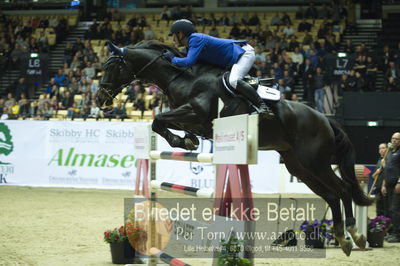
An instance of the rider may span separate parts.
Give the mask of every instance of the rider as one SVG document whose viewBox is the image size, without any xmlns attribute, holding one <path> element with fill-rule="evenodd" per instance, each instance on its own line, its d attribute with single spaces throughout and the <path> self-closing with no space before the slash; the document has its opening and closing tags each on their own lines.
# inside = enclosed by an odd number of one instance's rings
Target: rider
<svg viewBox="0 0 400 266">
<path fill-rule="evenodd" d="M 205 34 L 196 33 L 195 28 L 192 22 L 186 19 L 181 19 L 174 22 L 171 28 L 169 36 L 173 36 L 174 41 L 177 45 L 187 47 L 187 56 L 183 58 L 177 57 L 170 51 L 166 50 L 163 55 L 173 64 L 180 67 L 190 67 L 195 64 L 198 59 L 207 63 L 224 67 L 232 67 L 229 78 L 230 85 L 247 98 L 255 107 L 258 113 L 266 114 L 271 119 L 274 115 L 251 85 L 241 79 L 247 75 L 255 60 L 255 53 L 253 47 L 248 44 L 246 40 L 236 40 L 216 38 Z"/>
</svg>

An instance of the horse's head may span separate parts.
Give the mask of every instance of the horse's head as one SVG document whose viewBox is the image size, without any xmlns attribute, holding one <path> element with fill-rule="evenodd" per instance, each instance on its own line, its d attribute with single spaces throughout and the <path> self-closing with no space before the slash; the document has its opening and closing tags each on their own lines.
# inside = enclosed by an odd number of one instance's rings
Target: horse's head
<svg viewBox="0 0 400 266">
<path fill-rule="evenodd" d="M 108 48 L 110 52 L 110 56 L 107 60 L 104 66 L 104 74 L 101 80 L 100 84 L 100 88 L 97 94 L 97 105 L 103 109 L 112 106 L 114 97 L 126 86 L 130 83 L 133 77 L 131 76 L 127 65 L 125 59 L 126 48 L 119 48 L 110 42 L 108 42 Z"/>
</svg>

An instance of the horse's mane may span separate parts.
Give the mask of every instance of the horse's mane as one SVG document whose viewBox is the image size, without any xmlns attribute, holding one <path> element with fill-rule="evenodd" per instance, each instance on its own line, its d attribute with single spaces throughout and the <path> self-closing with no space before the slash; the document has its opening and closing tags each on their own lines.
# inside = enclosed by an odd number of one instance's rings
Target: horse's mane
<svg viewBox="0 0 400 266">
<path fill-rule="evenodd" d="M 180 57 L 184 57 L 186 55 L 185 54 L 179 51 L 174 47 L 170 45 L 158 41 L 152 40 L 145 40 L 147 41 L 143 41 L 136 43 L 137 44 L 127 46 L 126 48 L 131 49 L 149 49 L 153 50 L 162 51 L 166 49 L 173 52 L 176 56 Z M 220 74 L 224 69 L 220 67 L 207 64 L 200 62 L 196 63 L 192 68 L 193 73 L 196 74 L 207 73 L 205 72 L 216 74 Z"/>
<path fill-rule="evenodd" d="M 149 49 L 161 51 L 165 50 L 169 50 L 173 52 L 173 53 L 178 56 L 182 56 L 184 55 L 180 52 L 174 47 L 170 45 L 154 40 L 150 40 L 146 41 L 141 41 L 133 45 L 126 46 L 128 47 L 126 48 L 133 49 Z"/>
</svg>

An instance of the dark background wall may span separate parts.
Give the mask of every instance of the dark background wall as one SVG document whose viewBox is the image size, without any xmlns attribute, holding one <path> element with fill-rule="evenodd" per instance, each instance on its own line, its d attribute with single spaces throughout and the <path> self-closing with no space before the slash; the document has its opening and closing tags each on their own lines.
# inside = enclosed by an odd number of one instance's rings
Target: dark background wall
<svg viewBox="0 0 400 266">
<path fill-rule="evenodd" d="M 339 122 L 344 125 L 345 129 L 354 145 L 357 153 L 357 163 L 364 164 L 376 163 L 378 156 L 378 148 L 379 143 L 386 143 L 390 142 L 391 137 L 394 132 L 400 132 L 400 93 L 393 93 L 371 92 L 366 93 L 360 92 L 348 92 L 343 95 L 342 116 Z M 377 122 L 377 126 L 368 126 L 369 121 Z"/>
</svg>

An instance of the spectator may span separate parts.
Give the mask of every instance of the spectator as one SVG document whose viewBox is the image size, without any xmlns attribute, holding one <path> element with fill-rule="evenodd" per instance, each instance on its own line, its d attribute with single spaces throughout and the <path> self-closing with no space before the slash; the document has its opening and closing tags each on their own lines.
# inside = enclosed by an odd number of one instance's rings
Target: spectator
<svg viewBox="0 0 400 266">
<path fill-rule="evenodd" d="M 41 31 L 40 36 L 38 40 L 38 43 L 40 52 L 44 52 L 44 53 L 48 52 L 48 50 L 49 44 L 48 39 L 44 32 L 42 32 Z"/>
<path fill-rule="evenodd" d="M 249 25 L 252 26 L 260 25 L 260 21 L 259 17 L 258 17 L 256 12 L 254 12 L 252 16 L 249 19 Z"/>
<path fill-rule="evenodd" d="M 30 105 L 29 116 L 32 117 L 36 117 L 36 116 L 38 109 L 38 105 L 37 101 L 32 101 Z"/>
<path fill-rule="evenodd" d="M 313 24 L 308 23 L 305 19 L 301 19 L 303 20 L 299 23 L 298 28 L 298 32 L 302 32 L 309 31 L 307 32 L 311 31 L 312 25 Z"/>
<path fill-rule="evenodd" d="M 383 196 L 388 198 L 389 205 L 389 212 L 393 222 L 393 228 L 391 236 L 386 240 L 391 243 L 395 243 L 400 242 L 400 185 L 399 181 L 400 165 L 400 133 L 397 132 L 392 135 L 391 142 L 391 149 L 389 149 L 384 168 L 384 180 L 382 186 L 381 192 Z"/>
<path fill-rule="evenodd" d="M 93 67 L 91 62 L 87 62 L 86 65 L 86 67 L 84 69 L 85 73 L 88 78 L 92 79 L 96 76 L 96 72 L 94 67 Z"/>
<path fill-rule="evenodd" d="M 15 101 L 15 99 L 13 97 L 12 93 L 8 93 L 7 96 L 7 98 L 4 104 L 5 107 L 9 109 L 11 109 L 11 108 L 13 105 Z"/>
<path fill-rule="evenodd" d="M 313 38 L 311 34 L 306 30 L 303 38 L 302 44 L 305 45 L 311 45 L 313 42 Z"/>
<path fill-rule="evenodd" d="M 299 77 L 301 78 L 303 87 L 303 100 L 305 100 L 310 103 L 314 103 L 314 91 L 312 85 L 314 69 L 311 64 L 311 62 L 310 58 L 306 58 L 299 68 Z"/>
<path fill-rule="evenodd" d="M 244 13 L 241 19 L 241 25 L 247 26 L 251 25 L 249 23 L 249 19 L 247 11 L 246 13 Z"/>
<path fill-rule="evenodd" d="M 245 39 L 247 39 L 251 38 L 252 34 L 252 30 L 251 30 L 249 25 L 245 25 L 245 28 L 241 31 L 240 36 L 240 38 Z"/>
<path fill-rule="evenodd" d="M 383 49 L 382 57 L 382 68 L 385 72 L 390 61 L 393 61 L 394 57 L 394 55 L 392 51 L 391 52 L 388 45 L 385 45 Z"/>
<path fill-rule="evenodd" d="M 351 39 L 347 39 L 346 42 L 346 43 L 343 48 L 343 50 L 345 53 L 352 54 L 355 52 L 355 49 Z"/>
<path fill-rule="evenodd" d="M 9 116 L 9 119 L 17 119 L 19 114 L 20 108 L 20 107 L 16 101 L 14 100 L 13 104 L 12 105 L 10 110 L 11 112 L 10 111 L 11 116 Z"/>
<path fill-rule="evenodd" d="M 90 99 L 88 99 L 86 94 L 82 94 L 81 96 L 81 100 L 80 98 L 77 103 L 77 107 L 82 109 L 84 106 L 88 104 L 89 100 Z"/>
<path fill-rule="evenodd" d="M 15 88 L 15 96 L 16 100 L 18 100 L 20 99 L 22 94 L 28 95 L 28 87 L 25 81 L 25 78 L 22 77 L 18 79 L 18 82 Z"/>
<path fill-rule="evenodd" d="M 53 115 L 54 113 L 52 108 L 50 102 L 46 102 L 44 105 L 42 112 L 42 114 L 45 120 L 47 120 L 54 116 Z"/>
<path fill-rule="evenodd" d="M 144 40 L 155 40 L 157 39 L 155 34 L 153 30 L 152 29 L 151 25 L 146 25 L 143 32 L 144 38 Z"/>
<path fill-rule="evenodd" d="M 25 119 L 26 118 L 30 116 L 30 105 L 29 100 L 25 98 L 26 99 L 22 99 L 19 103 L 20 108 L 19 109 L 19 116 Z"/>
<path fill-rule="evenodd" d="M 354 88 L 358 91 L 364 91 L 365 89 L 365 81 L 363 77 L 359 71 L 357 71 L 355 72 L 356 88 Z"/>
<path fill-rule="evenodd" d="M 164 7 L 160 15 L 160 20 L 161 20 L 167 21 L 167 25 L 168 27 L 169 23 L 171 17 L 171 13 L 168 7 L 169 6 L 164 6 Z M 157 21 L 157 25 L 159 25 L 159 21 Z"/>
<path fill-rule="evenodd" d="M 239 24 L 234 24 L 229 34 L 229 38 L 234 39 L 239 39 L 241 34 L 241 31 L 238 25 Z"/>
<path fill-rule="evenodd" d="M 398 68 L 400 68 L 400 43 L 399 41 L 397 49 L 394 53 L 394 59 L 396 62 L 397 69 Z"/>
<path fill-rule="evenodd" d="M 117 106 L 113 108 L 112 113 L 113 117 L 122 120 L 127 118 L 127 116 L 125 108 L 119 100 L 117 103 Z"/>
<path fill-rule="evenodd" d="M 309 59 L 310 57 L 312 67 L 315 69 L 319 66 L 319 58 L 317 54 L 316 54 L 314 49 L 310 49 L 310 54 Z"/>
<path fill-rule="evenodd" d="M 395 79 L 396 83 L 397 83 L 400 78 L 400 72 L 399 68 L 397 68 L 394 61 L 390 61 L 389 64 L 389 66 L 385 73 L 385 76 L 387 80 L 391 77 Z"/>
<path fill-rule="evenodd" d="M 349 88 L 348 81 L 349 83 L 348 75 L 344 74 L 342 74 L 340 78 L 338 91 L 339 95 L 339 96 L 343 96 L 343 92 L 350 90 L 347 88 Z"/>
<path fill-rule="evenodd" d="M 313 75 L 314 92 L 314 99 L 316 107 L 316 109 L 320 112 L 324 112 L 324 91 L 323 89 L 326 84 L 324 74 L 321 67 L 317 67 L 316 70 L 314 77 Z"/>
<path fill-rule="evenodd" d="M 282 21 L 281 18 L 280 18 L 278 13 L 276 13 L 271 19 L 270 25 L 274 26 L 278 26 L 282 25 Z"/>
<path fill-rule="evenodd" d="M 14 69 L 20 69 L 21 63 L 22 58 L 25 56 L 26 52 L 19 43 L 16 43 L 14 48 L 10 55 L 11 59 L 11 68 Z"/>
<path fill-rule="evenodd" d="M 87 104 L 85 104 L 80 108 L 81 110 L 81 117 L 85 119 L 87 119 L 89 117 L 90 113 L 90 108 L 89 104 L 85 103 Z"/>
<path fill-rule="evenodd" d="M 228 18 L 227 12 L 224 12 L 224 14 L 222 18 L 221 17 L 221 21 L 223 26 L 228 26 L 232 25 L 232 24 L 229 17 Z"/>
<path fill-rule="evenodd" d="M 375 167 L 375 171 L 372 176 L 376 181 L 374 181 L 376 185 L 372 188 L 376 197 L 376 216 L 384 216 L 389 217 L 389 212 L 388 207 L 389 203 L 387 201 L 387 197 L 384 197 L 381 191 L 382 189 L 382 185 L 384 177 L 383 172 L 383 159 L 386 153 L 388 148 L 386 143 L 381 143 L 378 147 L 379 158 L 377 162 Z"/>
<path fill-rule="evenodd" d="M 376 63 L 374 62 L 372 57 L 370 56 L 367 57 L 366 68 L 366 90 L 369 91 L 374 91 L 376 90 L 375 86 L 376 82 L 377 71 L 378 71 Z"/>
<path fill-rule="evenodd" d="M 70 91 L 66 90 L 65 93 L 64 97 L 62 97 L 60 105 L 60 109 L 68 109 L 72 107 L 74 102 L 74 98 Z"/>
<path fill-rule="evenodd" d="M 55 83 L 60 87 L 62 87 L 66 86 L 66 84 L 67 80 L 62 68 L 60 68 L 57 73 L 54 78 Z"/>
<path fill-rule="evenodd" d="M 303 64 L 303 62 L 304 58 L 302 53 L 300 53 L 300 51 L 299 47 L 295 47 L 294 49 L 294 53 L 292 54 L 291 58 L 294 64 L 296 64 L 296 70 L 299 65 Z"/>
<path fill-rule="evenodd" d="M 386 87 L 386 91 L 391 92 L 398 92 L 400 90 L 399 85 L 396 79 L 392 77 L 389 77 Z"/>
<path fill-rule="evenodd" d="M 258 58 L 261 62 L 265 62 L 266 60 L 265 53 L 264 55 L 260 47 L 258 46 L 256 47 L 255 48 L 255 56 L 256 60 Z"/>
<path fill-rule="evenodd" d="M 133 105 L 135 110 L 137 110 L 141 111 L 143 117 L 143 114 L 145 110 L 145 98 L 144 93 L 140 93 L 136 96 L 138 97 L 135 99 L 134 105 Z"/>
<path fill-rule="evenodd" d="M 275 79 L 282 79 L 283 77 L 283 72 L 278 63 L 276 61 L 274 64 L 273 62 L 273 67 L 275 75 Z"/>
<path fill-rule="evenodd" d="M 279 79 L 278 82 L 278 87 L 281 92 L 284 99 L 291 99 L 292 92 L 292 88 L 291 88 L 285 84 L 285 83 L 284 79 Z"/>
<path fill-rule="evenodd" d="M 100 111 L 99 106 L 98 108 L 95 102 L 93 102 L 90 109 L 90 113 L 88 117 L 90 118 L 94 118 L 98 119 L 100 114 Z"/>
<path fill-rule="evenodd" d="M 315 4 L 314 2 L 310 2 L 308 7 L 305 12 L 305 18 L 308 19 L 317 19 L 318 15 L 317 9 L 315 8 Z"/>
<path fill-rule="evenodd" d="M 287 37 L 285 38 L 290 38 L 293 34 L 294 36 L 294 31 L 291 25 L 292 24 L 286 24 L 286 26 L 283 30 L 283 32 L 282 30 L 283 34 Z"/>
<path fill-rule="evenodd" d="M 289 71 L 288 70 L 284 70 L 283 75 L 284 84 L 289 87 L 292 88 L 294 88 L 295 81 L 293 77 L 294 76 L 291 76 Z"/>
<path fill-rule="evenodd" d="M 83 42 L 82 42 L 81 38 L 78 37 L 73 45 L 72 49 L 74 54 L 76 54 L 76 52 L 80 51 L 82 52 L 85 47 Z"/>
<path fill-rule="evenodd" d="M 287 13 L 285 12 L 284 11 L 281 19 L 282 25 L 292 25 L 291 19 Z"/>
<path fill-rule="evenodd" d="M 209 33 L 207 33 L 211 36 L 216 37 L 218 38 L 219 36 L 219 32 L 215 25 L 213 25 L 209 31 Z"/>
</svg>

